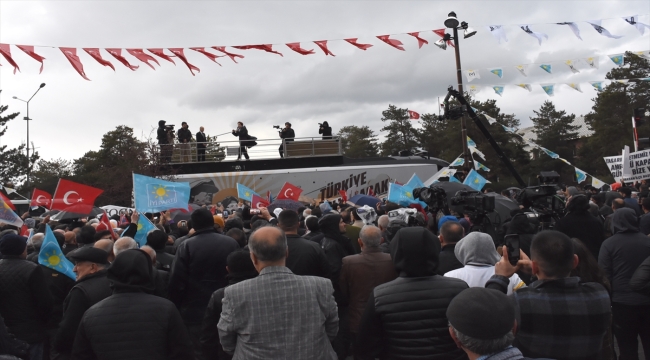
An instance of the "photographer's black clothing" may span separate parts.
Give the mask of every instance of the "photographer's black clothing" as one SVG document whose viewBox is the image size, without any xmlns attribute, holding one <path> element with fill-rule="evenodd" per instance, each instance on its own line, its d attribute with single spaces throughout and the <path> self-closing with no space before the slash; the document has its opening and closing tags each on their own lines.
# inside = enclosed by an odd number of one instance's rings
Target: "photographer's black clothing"
<svg viewBox="0 0 650 360">
<path fill-rule="evenodd" d="M 164 126 L 159 126 L 157 130 L 157 137 L 158 143 L 159 145 L 168 144 L 167 132 Z"/>
<path fill-rule="evenodd" d="M 189 143 L 191 140 L 192 136 L 191 131 L 187 128 L 182 128 L 178 130 L 178 139 L 180 143 Z"/>
<path fill-rule="evenodd" d="M 279 149 L 280 157 L 283 158 L 284 156 L 284 142 L 294 141 L 295 135 L 295 131 L 291 128 L 284 128 L 280 133 L 280 137 L 284 140 L 282 145 L 281 143 Z"/>
<path fill-rule="evenodd" d="M 322 139 L 325 140 L 332 139 L 332 128 L 328 126 L 325 124 L 324 124 L 320 127 L 319 132 L 319 134 L 322 134 Z"/>
<path fill-rule="evenodd" d="M 238 156 L 237 160 L 241 159 L 242 154 L 246 159 L 249 159 L 249 155 L 248 155 L 246 146 L 248 145 L 250 136 L 248 134 L 247 128 L 244 126 L 241 127 L 236 130 L 233 130 L 232 134 L 239 137 L 240 143 L 240 147 Z"/>
</svg>

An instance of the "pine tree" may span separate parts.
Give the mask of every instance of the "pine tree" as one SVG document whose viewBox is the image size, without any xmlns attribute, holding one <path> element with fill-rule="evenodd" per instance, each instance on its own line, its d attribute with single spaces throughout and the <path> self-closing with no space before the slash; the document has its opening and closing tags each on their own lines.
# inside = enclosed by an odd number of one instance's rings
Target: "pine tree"
<svg viewBox="0 0 650 360">
<path fill-rule="evenodd" d="M 341 128 L 338 133 L 344 155 L 351 158 L 373 157 L 378 156 L 379 149 L 375 133 L 367 126 L 361 126 L 350 125 Z"/>
<path fill-rule="evenodd" d="M 419 146 L 417 139 L 418 135 L 418 130 L 413 128 L 407 109 L 398 108 L 390 104 L 388 109 L 382 112 L 383 117 L 381 119 L 382 122 L 389 122 L 380 131 L 388 131 L 386 139 L 381 145 L 382 155 L 386 156 L 393 155 L 397 155 L 400 150 L 410 150 L 411 148 Z"/>
</svg>

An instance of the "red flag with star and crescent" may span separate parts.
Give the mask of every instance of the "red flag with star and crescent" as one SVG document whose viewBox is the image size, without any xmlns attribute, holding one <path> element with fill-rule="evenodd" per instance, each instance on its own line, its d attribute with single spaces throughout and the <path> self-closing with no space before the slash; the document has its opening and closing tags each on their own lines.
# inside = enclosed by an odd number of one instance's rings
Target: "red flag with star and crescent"
<svg viewBox="0 0 650 360">
<path fill-rule="evenodd" d="M 298 201 L 299 197 L 302 192 L 302 189 L 294 185 L 287 182 L 286 181 L 276 198 L 278 200 L 291 200 Z"/>
<path fill-rule="evenodd" d="M 33 192 L 32 198 L 30 204 L 31 207 L 36 207 L 40 206 L 49 209 L 51 205 L 52 201 L 52 195 L 42 190 L 35 188 Z"/>
<path fill-rule="evenodd" d="M 60 179 L 52 201 L 51 209 L 63 210 L 75 213 L 88 214 L 92 211 L 96 198 L 104 191 L 100 189 L 64 179 Z"/>
<path fill-rule="evenodd" d="M 109 218 L 106 212 L 107 211 L 104 211 L 100 219 L 100 223 L 104 224 L 107 228 L 111 235 L 114 241 L 118 239 L 118 237 L 114 230 L 112 226 Z"/>
<path fill-rule="evenodd" d="M 268 201 L 265 199 L 255 194 L 253 194 L 251 202 L 251 206 L 256 209 L 259 209 L 263 207 L 267 207 L 270 205 Z"/>
</svg>

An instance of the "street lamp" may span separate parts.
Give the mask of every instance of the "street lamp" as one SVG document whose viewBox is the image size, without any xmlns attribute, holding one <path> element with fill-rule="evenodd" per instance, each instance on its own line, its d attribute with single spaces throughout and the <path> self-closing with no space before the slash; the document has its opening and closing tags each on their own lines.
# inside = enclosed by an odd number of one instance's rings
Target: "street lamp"
<svg viewBox="0 0 650 360">
<path fill-rule="evenodd" d="M 452 11 L 448 14 L 448 18 L 444 22 L 445 27 L 453 29 L 453 36 L 446 33 L 443 38 L 434 43 L 434 44 L 444 50 L 447 48 L 446 42 L 450 40 L 454 41 L 457 76 L 458 90 L 460 94 L 464 94 L 463 89 L 463 85 L 458 38 L 458 30 L 463 28 L 464 32 L 463 36 L 466 39 L 476 34 L 476 30 L 468 26 L 467 22 L 459 22 L 456 16 L 456 13 Z M 466 118 L 463 114 L 461 118 L 462 142 L 463 146 L 464 168 L 467 173 L 473 168 L 472 159 L 467 143 L 467 135 Z"/>
<path fill-rule="evenodd" d="M 27 127 L 26 125 L 27 133 L 26 153 L 27 159 L 27 178 L 26 185 L 29 186 L 30 179 L 30 175 L 29 152 L 29 121 L 31 120 L 29 117 L 29 103 L 34 97 L 46 84 L 42 83 L 33 95 L 28 100 L 24 100 L 17 97 L 13 95 L 13 99 L 19 100 L 25 102 L 27 105 L 27 110 L 26 115 L 23 119 L 26 121 Z"/>
</svg>

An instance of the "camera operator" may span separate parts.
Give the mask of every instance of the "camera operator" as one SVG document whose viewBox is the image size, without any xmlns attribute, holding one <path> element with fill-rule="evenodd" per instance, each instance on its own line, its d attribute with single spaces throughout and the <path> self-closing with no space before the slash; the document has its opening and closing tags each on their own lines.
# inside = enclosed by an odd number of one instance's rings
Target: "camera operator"
<svg viewBox="0 0 650 360">
<path fill-rule="evenodd" d="M 332 128 L 329 126 L 327 121 L 325 121 L 321 124 L 322 123 L 319 123 L 320 127 L 319 130 L 319 134 L 322 134 L 322 138 L 323 140 L 327 140 L 332 139 Z"/>
<path fill-rule="evenodd" d="M 173 125 L 166 126 L 166 120 L 160 120 L 158 124 L 159 126 L 157 130 L 157 138 L 161 153 L 160 158 L 161 162 L 166 163 L 171 161 L 171 156 L 173 149 Z M 171 137 L 171 141 L 169 134 L 170 128 L 172 132 Z"/>
<path fill-rule="evenodd" d="M 291 127 L 291 123 L 287 122 L 285 124 L 285 128 L 278 132 L 281 139 L 282 137 L 283 141 L 283 145 L 282 143 L 279 148 L 279 153 L 281 158 L 284 158 L 284 146 L 284 142 L 294 141 L 295 136 L 295 132 L 294 131 Z"/>
<path fill-rule="evenodd" d="M 178 139 L 181 144 L 180 146 L 181 152 L 181 162 L 191 162 L 190 147 L 190 142 L 192 138 L 191 130 L 190 132 L 187 122 L 182 122 L 182 127 L 178 131 Z"/>
</svg>

